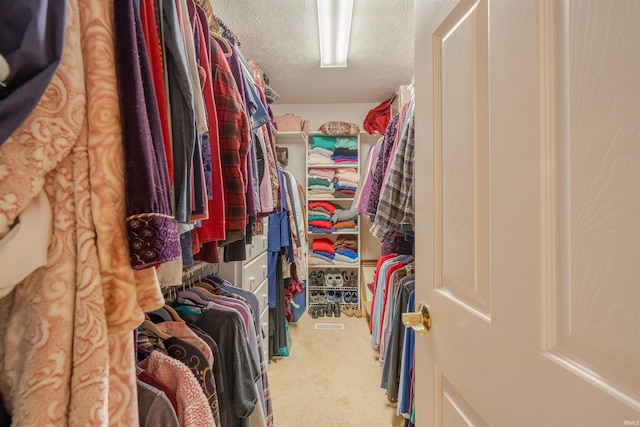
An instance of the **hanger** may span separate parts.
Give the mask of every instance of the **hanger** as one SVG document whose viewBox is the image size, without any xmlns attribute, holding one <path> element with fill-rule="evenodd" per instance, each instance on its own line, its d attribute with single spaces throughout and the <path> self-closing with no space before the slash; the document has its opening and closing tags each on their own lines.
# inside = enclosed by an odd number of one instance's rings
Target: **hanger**
<svg viewBox="0 0 640 427">
<path fill-rule="evenodd" d="M 201 281 L 195 284 L 195 287 L 205 289 L 210 292 L 213 292 L 214 290 L 214 285 L 208 282 L 206 277 L 204 281 Z"/>
<path fill-rule="evenodd" d="M 217 297 L 217 296 L 208 289 L 203 285 L 208 285 L 204 282 L 199 282 L 195 284 L 193 291 L 214 302 Z"/>
<path fill-rule="evenodd" d="M 231 46 L 229 42 L 222 36 L 214 32 L 210 32 L 211 36 L 215 38 L 221 42 L 226 48 L 226 52 L 223 51 L 225 57 L 228 58 L 232 56 L 233 55 L 233 51 Z"/>
<path fill-rule="evenodd" d="M 171 338 L 171 336 L 160 330 L 157 325 L 152 322 L 149 320 L 145 319 L 141 325 L 142 328 L 152 333 L 158 337 L 159 338 L 165 340 Z"/>
<path fill-rule="evenodd" d="M 184 322 L 184 320 L 180 318 L 179 314 L 175 311 L 173 307 L 172 308 L 169 304 L 165 304 L 161 310 L 165 310 L 169 315 L 171 318 L 171 320 L 175 321 Z"/>
<path fill-rule="evenodd" d="M 204 300 L 201 296 L 191 290 L 184 290 L 178 292 L 178 297 L 181 298 L 186 299 L 204 307 L 208 307 L 209 301 Z"/>
</svg>

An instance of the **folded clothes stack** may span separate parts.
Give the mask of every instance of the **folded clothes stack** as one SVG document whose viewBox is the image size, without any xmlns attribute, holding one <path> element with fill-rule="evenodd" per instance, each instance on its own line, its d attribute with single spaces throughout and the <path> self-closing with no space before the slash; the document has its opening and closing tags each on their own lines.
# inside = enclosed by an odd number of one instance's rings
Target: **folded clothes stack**
<svg viewBox="0 0 640 427">
<path fill-rule="evenodd" d="M 312 136 L 311 141 L 308 162 L 311 165 L 330 165 L 334 164 L 332 157 L 335 151 L 337 142 L 335 138 L 323 136 Z"/>
<path fill-rule="evenodd" d="M 333 243 L 334 251 L 334 261 L 341 263 L 358 263 L 358 244 L 357 240 L 355 236 L 349 235 L 345 235 L 340 237 Z"/>
<path fill-rule="evenodd" d="M 309 232 L 316 233 L 332 233 L 337 231 L 346 232 L 344 231 L 357 232 L 358 211 L 350 209 L 344 209 L 328 201 L 313 201 L 309 203 L 308 220 Z"/>
<path fill-rule="evenodd" d="M 332 160 L 337 163 L 357 163 L 358 159 L 358 147 L 356 138 L 337 138 L 335 147 L 334 152 L 332 156 Z"/>
<path fill-rule="evenodd" d="M 334 163 L 332 159 L 333 151 L 325 148 L 319 147 L 310 149 L 308 161 L 310 165 L 333 165 Z"/>
<path fill-rule="evenodd" d="M 356 168 L 345 167 L 347 168 L 340 168 L 336 169 L 335 174 L 335 180 L 334 184 L 335 192 L 335 196 L 352 197 L 355 195 L 359 178 L 358 173 Z"/>
<path fill-rule="evenodd" d="M 335 256 L 335 250 L 333 246 L 333 241 L 329 239 L 325 238 L 319 238 L 312 241 L 312 249 L 310 253 L 309 261 L 309 265 L 322 265 L 333 264 Z"/>
</svg>

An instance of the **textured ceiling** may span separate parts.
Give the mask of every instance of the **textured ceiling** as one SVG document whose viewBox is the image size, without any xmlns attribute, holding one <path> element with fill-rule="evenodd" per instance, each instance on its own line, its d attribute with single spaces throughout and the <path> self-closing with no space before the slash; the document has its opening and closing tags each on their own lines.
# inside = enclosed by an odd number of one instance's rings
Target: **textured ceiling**
<svg viewBox="0 0 640 427">
<path fill-rule="evenodd" d="M 248 58 L 254 59 L 270 78 L 270 86 L 281 96 L 276 103 L 283 104 L 312 103 L 351 103 L 380 102 L 390 97 L 398 85 L 410 83 L 413 72 L 413 0 L 354 0 L 354 6 L 347 68 L 320 68 L 316 0 L 211 0 L 215 13 L 235 34 L 240 41 L 243 54 Z"/>
</svg>

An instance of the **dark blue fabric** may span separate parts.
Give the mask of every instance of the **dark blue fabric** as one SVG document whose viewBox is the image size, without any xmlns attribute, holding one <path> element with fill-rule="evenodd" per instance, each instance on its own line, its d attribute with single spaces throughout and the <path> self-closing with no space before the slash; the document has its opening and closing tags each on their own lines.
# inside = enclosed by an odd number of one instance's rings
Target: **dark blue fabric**
<svg viewBox="0 0 640 427">
<path fill-rule="evenodd" d="M 277 260 L 284 248 L 287 259 L 287 262 L 292 263 L 295 261 L 293 257 L 293 250 L 285 250 L 293 247 L 292 239 L 286 201 L 285 191 L 281 191 L 281 199 L 283 210 L 269 216 L 268 237 L 268 265 L 269 307 L 276 308 L 276 291 L 278 286 L 276 277 L 277 269 Z M 284 178 L 281 169 L 279 175 L 280 185 L 282 186 Z"/>
<path fill-rule="evenodd" d="M 180 234 L 180 242 L 182 253 L 183 266 L 186 267 L 190 266 L 194 264 L 194 260 L 192 250 L 192 246 L 191 231 L 188 231 Z"/>
<path fill-rule="evenodd" d="M 4 87 L 0 86 L 0 146 L 15 131 L 34 109 L 50 82 L 59 64 L 63 52 L 66 15 L 66 2 L 62 0 L 0 0 L 0 53 L 6 60 L 9 65 L 10 73 Z"/>
</svg>

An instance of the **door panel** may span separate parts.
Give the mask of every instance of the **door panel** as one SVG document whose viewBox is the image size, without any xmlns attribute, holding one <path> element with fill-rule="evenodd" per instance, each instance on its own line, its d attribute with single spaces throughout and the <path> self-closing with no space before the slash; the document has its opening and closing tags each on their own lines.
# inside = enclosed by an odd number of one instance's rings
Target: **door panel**
<svg viewBox="0 0 640 427">
<path fill-rule="evenodd" d="M 582 7 L 566 7 L 554 11 L 552 33 L 560 58 L 549 79 L 555 78 L 554 85 L 548 84 L 549 98 L 562 107 L 542 117 L 557 128 L 550 154 L 544 160 L 555 173 L 544 177 L 547 195 L 557 194 L 559 198 L 546 197 L 543 211 L 547 216 L 545 222 L 553 226 L 547 230 L 546 260 L 555 257 L 557 264 L 548 263 L 548 293 L 552 298 L 544 313 L 548 326 L 544 344 L 550 358 L 604 391 L 640 410 L 640 370 L 637 365 L 640 352 L 640 328 L 629 329 L 629 325 L 640 325 L 640 287 L 636 286 L 640 275 L 640 264 L 632 260 L 640 258 L 640 164 L 637 127 L 628 125 L 638 121 L 638 101 L 640 97 L 638 78 L 632 71 L 640 69 L 640 58 L 636 55 L 628 56 L 638 42 L 631 39 L 626 28 L 639 23 L 640 8 L 630 9 L 602 2 Z M 607 16 L 606 21 L 614 23 L 603 33 L 603 20 L 597 16 Z M 567 26 L 569 31 L 557 31 Z M 628 91 L 630 96 L 618 96 Z"/>
<path fill-rule="evenodd" d="M 635 46 L 640 38 L 640 1 L 558 1 L 420 0 L 416 2 L 416 211 L 421 213 L 416 232 L 417 300 L 429 304 L 434 327 L 425 337 L 416 338 L 416 425 L 619 426 L 640 424 L 640 236 L 640 88 L 640 57 Z"/>
<path fill-rule="evenodd" d="M 436 372 L 440 379 L 440 391 L 438 399 L 441 407 L 442 419 L 439 424 L 447 426 L 459 426 L 464 427 L 468 426 L 481 427 L 488 427 L 489 425 L 475 409 L 471 403 L 463 397 L 459 390 L 454 387 L 440 372 Z"/>
<path fill-rule="evenodd" d="M 434 49 L 433 58 L 435 70 L 434 85 L 436 94 L 434 115 L 440 119 L 436 126 L 436 188 L 440 189 L 440 197 L 436 199 L 435 209 L 441 222 L 436 242 L 436 287 L 446 297 L 486 319 L 490 320 L 490 285 L 488 274 L 488 144 L 486 104 L 488 88 L 487 71 L 487 0 L 474 3 L 460 3 L 435 32 L 433 38 Z"/>
</svg>

